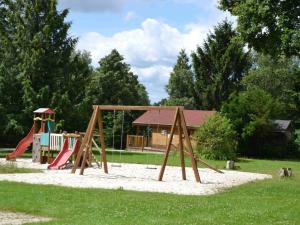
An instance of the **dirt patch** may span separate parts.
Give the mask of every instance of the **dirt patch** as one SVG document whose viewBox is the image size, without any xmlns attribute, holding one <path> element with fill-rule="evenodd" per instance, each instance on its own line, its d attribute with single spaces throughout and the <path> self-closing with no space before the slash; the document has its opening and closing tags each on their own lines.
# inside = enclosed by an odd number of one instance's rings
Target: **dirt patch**
<svg viewBox="0 0 300 225">
<path fill-rule="evenodd" d="M 37 216 L 20 213 L 10 212 L 0 211 L 0 225 L 20 225 L 25 223 L 44 222 L 50 221 L 51 219 L 49 218 Z"/>
</svg>

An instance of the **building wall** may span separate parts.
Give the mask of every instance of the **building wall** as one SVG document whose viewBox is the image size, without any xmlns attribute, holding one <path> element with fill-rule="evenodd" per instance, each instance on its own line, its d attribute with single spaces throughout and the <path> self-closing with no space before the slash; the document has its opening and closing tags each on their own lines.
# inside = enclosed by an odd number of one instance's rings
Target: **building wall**
<svg viewBox="0 0 300 225">
<path fill-rule="evenodd" d="M 153 128 L 152 131 L 151 147 L 154 148 L 166 148 L 168 140 L 168 139 L 170 136 L 171 128 L 169 127 L 160 127 L 158 128 Z M 176 146 L 177 147 L 179 143 L 179 139 L 178 130 L 176 130 L 173 137 L 172 144 Z M 194 130 L 189 130 L 190 136 L 193 135 Z M 191 140 L 193 146 L 197 145 L 196 144 L 194 140 Z M 185 142 L 184 144 L 186 145 Z"/>
</svg>

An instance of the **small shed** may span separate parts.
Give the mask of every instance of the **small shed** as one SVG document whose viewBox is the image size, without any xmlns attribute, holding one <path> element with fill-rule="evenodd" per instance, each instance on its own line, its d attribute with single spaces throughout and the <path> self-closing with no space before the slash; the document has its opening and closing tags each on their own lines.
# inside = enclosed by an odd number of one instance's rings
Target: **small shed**
<svg viewBox="0 0 300 225">
<path fill-rule="evenodd" d="M 282 147 L 287 145 L 292 138 L 294 133 L 294 128 L 291 120 L 273 120 L 271 121 L 274 126 L 274 128 L 269 136 L 270 142 L 277 146 L 281 146 Z"/>
<path fill-rule="evenodd" d="M 139 117 L 133 122 L 133 126 L 136 127 L 136 135 L 129 135 L 127 138 L 127 145 L 130 149 L 131 144 L 135 145 L 135 147 L 147 147 L 153 150 L 160 150 L 165 149 L 167 144 L 168 138 L 170 134 L 172 125 L 174 119 L 175 111 L 169 110 L 160 110 L 162 111 L 155 110 L 147 111 Z M 192 136 L 195 130 L 199 127 L 204 124 L 207 119 L 216 113 L 216 111 L 198 110 L 184 110 L 184 115 L 186 122 L 188 130 L 190 136 Z M 179 141 L 177 130 L 176 129 L 173 138 L 173 145 L 178 145 Z M 141 130 L 146 127 L 151 129 L 151 134 L 144 135 Z"/>
</svg>

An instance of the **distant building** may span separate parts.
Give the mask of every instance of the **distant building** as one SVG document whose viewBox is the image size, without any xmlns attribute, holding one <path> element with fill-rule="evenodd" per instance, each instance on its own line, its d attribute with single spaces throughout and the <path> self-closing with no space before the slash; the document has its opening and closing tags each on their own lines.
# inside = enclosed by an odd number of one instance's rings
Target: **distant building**
<svg viewBox="0 0 300 225">
<path fill-rule="evenodd" d="M 162 111 L 155 110 L 151 110 L 146 112 L 139 117 L 133 122 L 133 126 L 136 127 L 137 132 L 136 135 L 129 135 L 127 139 L 127 144 L 129 147 L 134 145 L 138 148 L 143 147 L 148 148 L 154 150 L 161 150 L 165 149 L 167 144 L 168 138 L 170 134 L 172 125 L 174 118 L 175 111 L 169 110 L 160 110 Z M 192 136 L 195 130 L 199 127 L 204 124 L 207 119 L 216 113 L 216 111 L 194 110 L 184 110 L 184 114 L 188 130 L 190 136 Z M 178 132 L 176 128 L 172 141 L 173 145 L 177 146 L 179 141 Z M 146 128 L 150 128 L 151 132 L 150 134 L 142 134 L 141 130 Z M 138 137 L 140 140 L 144 141 L 137 141 Z"/>
<path fill-rule="evenodd" d="M 271 122 L 273 123 L 274 127 L 274 128 L 271 135 L 271 140 L 272 144 L 274 144 L 278 146 L 281 146 L 286 147 L 289 142 L 292 138 L 294 133 L 294 128 L 291 120 L 272 120 Z"/>
</svg>

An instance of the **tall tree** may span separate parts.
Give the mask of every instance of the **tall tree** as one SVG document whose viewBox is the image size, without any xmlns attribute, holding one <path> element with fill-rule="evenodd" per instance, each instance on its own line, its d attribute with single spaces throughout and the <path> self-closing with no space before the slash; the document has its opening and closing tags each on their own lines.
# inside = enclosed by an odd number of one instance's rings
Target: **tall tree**
<svg viewBox="0 0 300 225">
<path fill-rule="evenodd" d="M 87 98 L 90 104 L 104 104 L 127 105 L 149 105 L 149 100 L 148 95 L 144 86 L 139 83 L 137 75 L 130 71 L 130 66 L 124 62 L 124 59 L 115 48 L 111 53 L 103 58 L 99 62 L 99 67 L 94 72 L 87 93 Z M 138 113 L 134 112 L 125 112 L 125 117 L 123 121 L 123 114 L 119 112 L 116 112 L 115 117 L 113 113 L 107 113 L 104 115 L 106 132 L 106 140 L 109 147 L 114 142 L 116 147 L 124 146 L 125 141 L 125 136 L 123 138 L 123 142 L 121 145 L 121 134 L 125 135 L 127 133 L 132 129 L 132 122 Z M 115 139 L 113 142 L 112 138 L 114 133 Z M 122 132 L 122 124 L 124 125 L 123 129 L 123 134 Z"/>
<path fill-rule="evenodd" d="M 194 98 L 195 94 L 194 87 L 194 78 L 193 73 L 190 66 L 188 57 L 185 51 L 186 50 L 181 50 L 177 59 L 177 61 L 170 75 L 169 81 L 166 87 L 167 92 L 169 95 L 169 101 L 168 99 L 169 104 L 174 105 L 182 105 L 188 108 L 194 108 L 195 106 L 195 102 Z"/>
<path fill-rule="evenodd" d="M 247 43 L 257 51 L 274 56 L 276 56 L 282 53 L 288 56 L 300 56 L 300 23 L 299 19 L 300 11 L 300 1 L 294 0 L 273 0 L 269 1 L 261 0 L 221 0 L 220 5 L 221 9 L 229 11 L 232 15 L 237 16 L 237 30 L 241 35 L 242 40 Z"/>
<path fill-rule="evenodd" d="M 249 54 L 243 50 L 243 45 L 237 39 L 237 34 L 232 27 L 231 23 L 224 21 L 214 28 L 214 32 L 209 34 L 202 47 L 198 46 L 196 52 L 192 53 L 192 62 L 195 75 L 195 82 L 197 98 L 196 98 L 198 107 L 204 109 L 220 109 L 222 103 L 227 100 L 230 94 L 235 91 L 239 90 L 240 86 L 240 82 L 243 76 L 250 66 Z"/>
<path fill-rule="evenodd" d="M 289 59 L 285 57 L 281 57 L 274 59 L 273 57 L 260 54 L 254 54 L 254 65 L 249 71 L 247 75 L 243 78 L 242 83 L 246 90 L 250 90 L 256 88 L 262 89 L 272 95 L 272 97 L 276 99 L 284 104 L 284 112 L 281 116 L 281 119 L 291 119 L 295 122 L 297 119 L 300 122 L 299 114 L 300 116 L 300 65 L 298 60 L 294 59 Z"/>
<path fill-rule="evenodd" d="M 124 58 L 119 53 L 116 49 L 113 49 L 110 54 L 106 56 L 99 61 L 99 66 L 93 74 L 91 83 L 89 91 L 91 96 L 93 96 L 93 103 L 111 104 L 134 105 L 149 105 L 149 100 L 147 94 L 143 85 L 139 83 L 137 75 L 133 74 L 130 70 L 130 66 L 124 62 Z"/>
<path fill-rule="evenodd" d="M 75 53 L 74 49 L 77 39 L 70 37 L 68 33 L 71 23 L 64 22 L 69 10 L 57 11 L 57 0 L 0 0 L 0 89 L 1 97 L 0 104 L 5 110 L 4 114 L 7 119 L 0 136 L 8 140 L 10 135 L 15 141 L 19 135 L 24 134 L 32 122 L 32 111 L 39 107 L 51 107 L 60 112 L 67 113 L 59 116 L 64 117 L 73 110 L 72 105 L 82 101 L 84 90 L 77 87 L 77 82 L 89 75 L 85 68 L 89 68 L 88 61 L 83 61 L 79 59 L 81 57 L 79 53 Z M 80 67 L 81 62 L 85 65 Z M 84 71 L 79 72 L 80 68 Z"/>
</svg>

